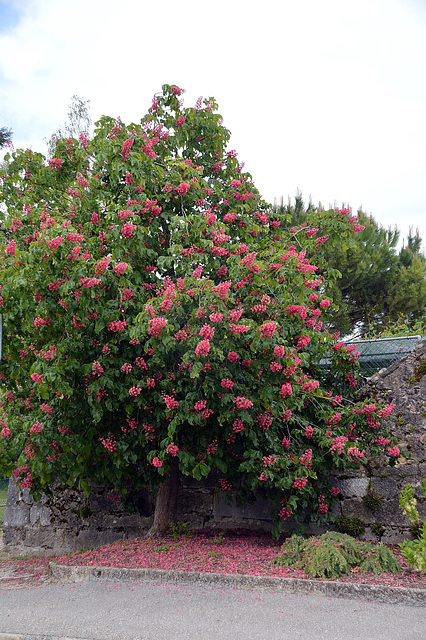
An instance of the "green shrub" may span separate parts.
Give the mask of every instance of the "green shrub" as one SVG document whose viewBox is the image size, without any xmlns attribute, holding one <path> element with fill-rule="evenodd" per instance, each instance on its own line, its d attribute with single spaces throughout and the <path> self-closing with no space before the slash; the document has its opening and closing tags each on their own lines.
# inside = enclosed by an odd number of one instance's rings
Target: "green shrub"
<svg viewBox="0 0 426 640">
<path fill-rule="evenodd" d="M 411 523 L 410 532 L 418 537 L 415 541 L 405 540 L 399 545 L 401 549 L 401 554 L 410 566 L 422 573 L 426 573 L 426 519 L 421 523 L 417 507 L 417 501 L 414 495 L 414 488 L 408 483 L 401 492 L 399 498 L 400 507 L 403 512 L 409 519 Z M 420 487 L 426 499 L 426 477 Z"/>
<path fill-rule="evenodd" d="M 340 533 L 345 533 L 349 535 L 354 537 L 358 537 L 364 534 L 365 530 L 365 526 L 364 522 L 360 519 L 356 517 L 350 517 L 342 515 L 337 520 L 335 524 L 336 527 Z"/>
<path fill-rule="evenodd" d="M 376 522 L 371 525 L 371 529 L 375 535 L 381 538 L 385 532 L 385 528 L 381 522 Z"/>
<path fill-rule="evenodd" d="M 374 512 L 381 506 L 383 498 L 377 491 L 372 488 L 370 483 L 367 490 L 366 494 L 363 498 L 364 503 L 370 510 Z"/>
<path fill-rule="evenodd" d="M 192 533 L 188 528 L 188 523 L 186 522 L 182 522 L 176 521 L 178 522 L 174 522 L 170 523 L 169 527 L 174 539 L 175 539 L 181 536 L 189 537 L 193 534 Z"/>
<path fill-rule="evenodd" d="M 359 541 L 348 535 L 335 532 L 328 532 L 322 535 L 305 539 L 299 536 L 292 536 L 282 545 L 281 554 L 274 559 L 274 564 L 282 566 L 293 567 L 303 571 L 312 577 L 329 578 L 336 578 L 349 574 L 352 567 L 357 567 L 361 573 L 375 573 L 388 572 L 395 573 L 401 570 L 400 565 L 391 551 L 382 544 L 376 545 L 366 542 Z"/>
</svg>

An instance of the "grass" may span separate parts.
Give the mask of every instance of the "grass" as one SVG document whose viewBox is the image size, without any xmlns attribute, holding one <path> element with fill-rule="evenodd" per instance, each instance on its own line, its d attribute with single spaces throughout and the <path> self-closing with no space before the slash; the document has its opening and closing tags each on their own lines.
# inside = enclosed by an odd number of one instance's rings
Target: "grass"
<svg viewBox="0 0 426 640">
<path fill-rule="evenodd" d="M 0 478 L 0 527 L 1 526 L 4 520 L 5 507 L 7 496 L 7 492 L 8 480 L 7 480 Z"/>
</svg>

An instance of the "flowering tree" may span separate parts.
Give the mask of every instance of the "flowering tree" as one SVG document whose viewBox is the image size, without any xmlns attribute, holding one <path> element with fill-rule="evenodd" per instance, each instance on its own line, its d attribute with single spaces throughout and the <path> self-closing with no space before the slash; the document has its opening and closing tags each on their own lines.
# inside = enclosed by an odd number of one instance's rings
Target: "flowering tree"
<svg viewBox="0 0 426 640">
<path fill-rule="evenodd" d="M 213 99 L 198 100 L 195 108 L 183 108 L 178 87 L 165 85 L 141 123 L 128 125 L 108 117 L 100 118 L 93 139 L 58 139 L 53 158 L 20 149 L 7 158 L 8 170 L 1 182 L 3 243 L 0 248 L 1 304 L 5 333 L 0 375 L 7 392 L 0 415 L 0 462 L 3 473 L 13 473 L 21 487 L 29 487 L 36 498 L 56 481 L 90 491 L 90 483 L 104 483 L 129 502 L 144 483 L 158 490 L 154 526 L 162 531 L 175 516 L 179 474 L 200 478 L 213 474 L 220 489 L 247 499 L 254 493 L 269 495 L 276 502 L 277 532 L 285 518 L 325 517 L 338 491 L 328 483 L 329 469 L 356 465 L 367 455 L 385 451 L 392 459 L 398 455 L 380 421 L 392 408 L 350 401 L 356 381 L 356 354 L 323 329 L 321 318 L 334 307 L 320 294 L 331 277 L 323 252 L 324 243 L 340 243 L 359 226 L 349 210 L 313 211 L 309 221 L 288 229 L 286 214 L 272 213 L 232 151 L 226 151 L 229 138 Z M 315 265 L 306 257 L 308 250 L 318 256 Z"/>
</svg>

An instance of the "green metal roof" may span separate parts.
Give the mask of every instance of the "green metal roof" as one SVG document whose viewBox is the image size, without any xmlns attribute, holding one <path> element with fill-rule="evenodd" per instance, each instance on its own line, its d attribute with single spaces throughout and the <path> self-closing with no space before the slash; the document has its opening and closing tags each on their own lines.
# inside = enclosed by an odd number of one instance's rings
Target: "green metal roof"
<svg viewBox="0 0 426 640">
<path fill-rule="evenodd" d="M 388 367 L 396 361 L 408 355 L 422 338 L 419 334 L 414 336 L 389 338 L 381 339 L 363 340 L 347 342 L 345 346 L 354 345 L 359 353 L 359 359 L 361 374 L 366 377 L 370 377 L 382 369 Z"/>
</svg>

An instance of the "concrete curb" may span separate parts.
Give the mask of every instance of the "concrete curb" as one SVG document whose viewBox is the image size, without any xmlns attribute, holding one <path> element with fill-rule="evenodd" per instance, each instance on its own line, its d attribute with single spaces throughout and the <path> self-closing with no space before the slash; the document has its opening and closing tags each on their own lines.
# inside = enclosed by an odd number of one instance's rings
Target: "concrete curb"
<svg viewBox="0 0 426 640">
<path fill-rule="evenodd" d="M 80 637 L 78 638 L 74 638 L 62 636 L 50 635 L 25 634 L 1 633 L 0 631 L 0 640 L 89 640 Z"/>
<path fill-rule="evenodd" d="M 143 568 L 137 569 L 106 567 L 76 566 L 61 565 L 50 561 L 49 566 L 49 574 L 56 580 L 64 582 L 78 582 L 94 580 L 111 580 L 127 582 L 135 582 L 152 580 L 157 582 L 214 585 L 243 589 L 259 589 L 278 592 L 319 595 L 331 597 L 337 597 L 368 600 L 388 604 L 401 604 L 415 606 L 426 606 L 426 589 L 414 589 L 385 586 L 336 582 L 261 576 L 190 572 L 186 571 L 162 570 Z"/>
</svg>

